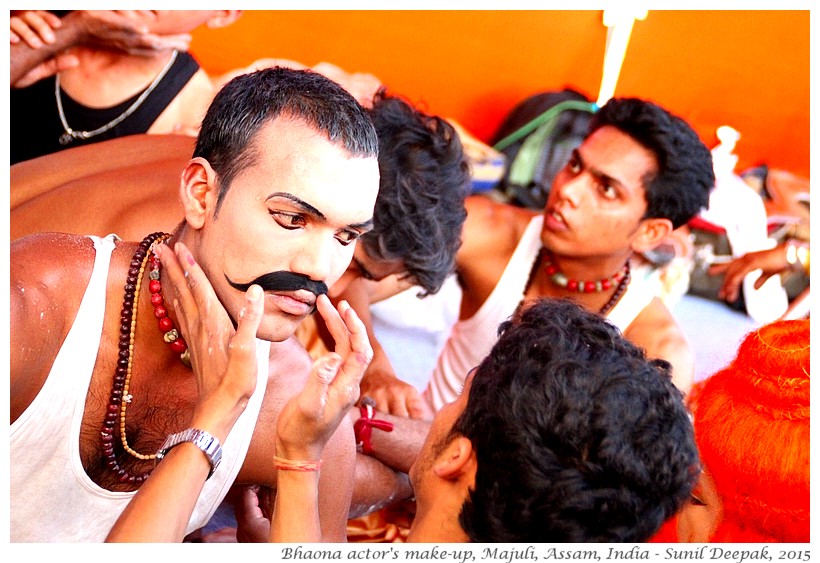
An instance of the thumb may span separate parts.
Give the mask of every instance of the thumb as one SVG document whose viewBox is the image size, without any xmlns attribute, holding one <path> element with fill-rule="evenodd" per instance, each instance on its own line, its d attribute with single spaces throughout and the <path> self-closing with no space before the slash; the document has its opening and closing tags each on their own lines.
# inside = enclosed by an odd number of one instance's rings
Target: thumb
<svg viewBox="0 0 820 563">
<path fill-rule="evenodd" d="M 302 394 L 308 399 L 308 404 L 317 406 L 325 404 L 326 398 L 327 390 L 337 374 L 342 360 L 340 355 L 332 352 L 320 357 L 312 364 L 311 375 Z"/>
<path fill-rule="evenodd" d="M 253 344 L 264 314 L 264 310 L 263 291 L 260 286 L 254 284 L 246 291 L 244 305 L 239 314 L 239 318 L 235 335 L 234 340 L 242 344 Z"/>
</svg>

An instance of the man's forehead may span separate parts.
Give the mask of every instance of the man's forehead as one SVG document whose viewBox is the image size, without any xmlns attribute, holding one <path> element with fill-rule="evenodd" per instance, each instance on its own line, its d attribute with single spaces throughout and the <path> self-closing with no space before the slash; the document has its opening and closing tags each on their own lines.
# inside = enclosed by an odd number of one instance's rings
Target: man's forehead
<svg viewBox="0 0 820 563">
<path fill-rule="evenodd" d="M 315 144 L 333 147 L 350 159 L 361 158 L 376 161 L 377 155 L 375 151 L 371 154 L 362 152 L 352 153 L 341 136 L 335 140 L 331 139 L 329 132 L 321 126 L 295 114 L 284 111 L 274 117 L 270 117 L 264 120 L 252 134 L 247 144 L 255 150 L 269 151 L 274 150 L 279 153 L 286 154 L 299 152 L 303 143 L 309 141 Z"/>
<path fill-rule="evenodd" d="M 342 213 L 347 223 L 359 223 L 372 219 L 372 205 L 378 192 L 379 173 L 377 157 L 352 157 L 343 146 L 329 140 L 326 135 L 312 127 L 306 121 L 285 117 L 278 117 L 261 127 L 252 141 L 252 157 L 246 166 L 237 175 L 238 182 L 247 184 L 258 192 L 257 196 L 268 199 L 271 194 L 289 194 L 294 200 L 298 199 L 329 217 Z"/>
<path fill-rule="evenodd" d="M 576 150 L 584 165 L 599 173 L 610 177 L 626 185 L 636 184 L 642 186 L 644 178 L 655 174 L 658 169 L 657 159 L 653 151 L 643 145 L 628 134 L 612 126 L 605 126 L 598 129 L 586 138 Z"/>
</svg>

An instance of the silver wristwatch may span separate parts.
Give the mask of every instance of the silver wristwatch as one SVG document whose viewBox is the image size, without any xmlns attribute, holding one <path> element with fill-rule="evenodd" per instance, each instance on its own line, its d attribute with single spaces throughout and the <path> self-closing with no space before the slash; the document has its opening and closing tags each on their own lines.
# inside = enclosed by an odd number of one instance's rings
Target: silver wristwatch
<svg viewBox="0 0 820 563">
<path fill-rule="evenodd" d="M 212 475 L 217 468 L 221 460 L 222 454 L 222 448 L 218 439 L 205 431 L 193 428 L 190 428 L 168 436 L 156 455 L 157 462 L 165 457 L 172 448 L 184 442 L 191 442 L 201 450 L 206 456 L 211 465 L 211 467 L 208 478 Z"/>
</svg>

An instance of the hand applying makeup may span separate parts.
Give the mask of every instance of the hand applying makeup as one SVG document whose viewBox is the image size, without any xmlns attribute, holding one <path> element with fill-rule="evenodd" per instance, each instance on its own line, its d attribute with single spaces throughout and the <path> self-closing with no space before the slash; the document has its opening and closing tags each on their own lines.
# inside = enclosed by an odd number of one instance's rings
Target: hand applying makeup
<svg viewBox="0 0 820 563">
<path fill-rule="evenodd" d="M 344 301 L 334 308 L 325 294 L 317 298 L 317 307 L 336 343 L 335 351 L 315 361 L 304 389 L 286 403 L 279 417 L 276 445 L 276 464 L 279 469 L 279 493 L 276 498 L 270 536 L 271 541 L 321 541 L 321 532 L 318 515 L 318 480 L 321 455 L 325 445 L 359 396 L 359 384 L 372 355 L 365 327 L 352 308 Z M 202 270 L 184 244 L 178 243 L 173 251 L 163 244 L 157 250 L 174 292 L 174 311 L 191 352 L 191 359 L 199 393 L 199 400 L 191 421 L 191 427 L 205 430 L 222 442 L 243 411 L 256 385 L 255 337 L 264 312 L 264 293 L 257 284 L 249 288 L 235 328 Z M 157 467 L 150 480 L 138 491 L 109 534 L 107 541 L 181 541 L 192 510 L 210 468 L 206 457 L 194 446 L 186 443 L 172 449 Z M 288 523 L 278 521 L 275 516 L 277 510 L 288 513 Z"/>
<path fill-rule="evenodd" d="M 204 274 L 184 244 L 178 243 L 173 251 L 163 244 L 155 250 L 162 262 L 173 290 L 173 308 L 182 332 L 189 346 L 193 371 L 196 380 L 199 398 L 190 423 L 191 428 L 205 431 L 222 443 L 243 411 L 256 386 L 257 361 L 255 351 L 256 332 L 263 316 L 263 291 L 257 286 L 249 287 L 235 329 Z M 170 450 L 145 484 L 133 498 L 111 530 L 106 541 L 182 541 L 189 518 L 204 483 L 212 469 L 208 458 L 194 444 L 186 442 Z"/>
</svg>

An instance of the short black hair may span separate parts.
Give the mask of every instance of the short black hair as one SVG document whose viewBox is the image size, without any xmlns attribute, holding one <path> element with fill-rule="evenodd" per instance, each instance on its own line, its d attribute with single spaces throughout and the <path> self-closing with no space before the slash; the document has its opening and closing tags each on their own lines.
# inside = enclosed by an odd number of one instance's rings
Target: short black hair
<svg viewBox="0 0 820 563">
<path fill-rule="evenodd" d="M 309 70 L 297 70 L 280 67 L 273 67 L 237 76 L 223 86 L 210 105 L 202 122 L 193 156 L 205 158 L 218 175 L 219 183 L 217 210 L 237 173 L 243 168 L 253 164 L 258 155 L 253 142 L 262 126 L 281 115 L 298 118 L 326 135 L 331 142 L 341 145 L 354 157 L 376 157 L 378 153 L 378 139 L 367 112 L 349 93 L 336 83 L 320 74 Z"/>
<path fill-rule="evenodd" d="M 711 153 L 691 127 L 683 120 L 654 103 L 636 98 L 612 98 L 595 113 L 590 124 L 590 134 L 604 126 L 612 126 L 627 134 L 655 154 L 658 165 L 657 175 L 647 179 L 645 193 L 647 205 L 646 218 L 668 218 L 676 229 L 685 224 L 703 209 L 708 207 L 709 195 L 715 184 Z"/>
<path fill-rule="evenodd" d="M 459 137 L 453 127 L 442 118 L 424 113 L 404 100 L 381 90 L 376 94 L 370 114 L 379 139 L 380 187 L 374 210 L 374 229 L 361 237 L 366 252 L 375 259 L 403 260 L 408 278 L 423 289 L 419 296 L 436 293 L 455 268 L 455 255 L 461 244 L 461 232 L 466 216 L 464 201 L 470 187 L 470 174 Z"/>
<path fill-rule="evenodd" d="M 689 497 L 700 468 L 690 417 L 681 393 L 671 382 L 669 362 L 649 359 L 606 320 L 568 300 L 540 299 L 500 326 L 500 339 L 474 375 L 465 409 L 453 426 L 450 436 L 463 435 L 471 441 L 478 457 L 475 483 L 458 519 L 472 542 L 645 542 Z"/>
</svg>

